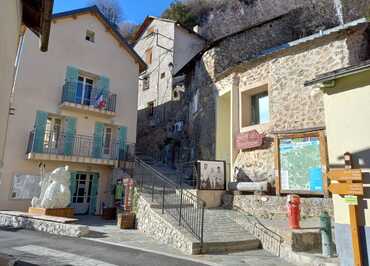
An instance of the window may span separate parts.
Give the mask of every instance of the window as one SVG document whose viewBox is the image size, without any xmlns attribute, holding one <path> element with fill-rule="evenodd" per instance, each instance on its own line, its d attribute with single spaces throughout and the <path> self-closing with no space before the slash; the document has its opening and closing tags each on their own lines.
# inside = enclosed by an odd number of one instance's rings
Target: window
<svg viewBox="0 0 370 266">
<path fill-rule="evenodd" d="M 104 155 L 109 155 L 110 153 L 111 142 L 112 136 L 112 128 L 109 127 L 105 127 L 104 131 L 103 142 L 103 151 Z"/>
<path fill-rule="evenodd" d="M 144 76 L 142 82 L 143 80 L 143 90 L 148 90 L 150 86 L 150 76 L 148 75 L 146 76 Z"/>
<path fill-rule="evenodd" d="M 269 99 L 267 87 L 266 85 L 242 91 L 240 95 L 241 99 L 241 127 L 247 127 L 253 125 L 261 124 L 269 122 L 270 118 L 269 109 Z"/>
<path fill-rule="evenodd" d="M 145 53 L 146 62 L 148 65 L 152 64 L 153 55 L 152 52 L 152 48 L 150 48 L 146 50 Z"/>
<path fill-rule="evenodd" d="M 95 32 L 88 30 L 87 29 L 85 39 L 90 42 L 94 43 L 95 41 Z"/>
<path fill-rule="evenodd" d="M 191 106 L 191 113 L 194 114 L 198 112 L 199 108 L 199 94 L 198 89 L 195 94 L 193 96 Z"/>
<path fill-rule="evenodd" d="M 148 110 L 148 114 L 151 118 L 154 114 L 154 101 L 150 102 L 147 104 L 148 108 L 147 106 Z"/>
<path fill-rule="evenodd" d="M 161 79 L 165 78 L 166 74 L 167 73 L 163 72 L 161 74 Z"/>
<path fill-rule="evenodd" d="M 92 89 L 94 85 L 94 80 L 88 77 L 87 77 L 80 75 L 78 78 L 77 92 L 76 95 L 76 103 L 86 105 L 90 105 L 90 101 Z"/>
<path fill-rule="evenodd" d="M 44 148 L 48 151 L 55 151 L 57 150 L 60 143 L 60 138 L 62 127 L 62 121 L 60 118 L 52 117 L 48 117 L 45 130 L 44 141 Z"/>
<path fill-rule="evenodd" d="M 252 124 L 258 124 L 267 123 L 269 120 L 269 102 L 268 93 L 267 91 L 252 96 L 251 98 L 252 108 Z"/>
</svg>

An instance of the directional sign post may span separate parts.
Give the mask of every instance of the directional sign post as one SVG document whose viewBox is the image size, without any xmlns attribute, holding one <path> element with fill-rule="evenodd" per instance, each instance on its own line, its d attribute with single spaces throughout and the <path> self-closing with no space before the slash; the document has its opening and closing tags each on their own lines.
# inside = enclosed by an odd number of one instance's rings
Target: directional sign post
<svg viewBox="0 0 370 266">
<path fill-rule="evenodd" d="M 350 223 L 352 235 L 352 240 L 354 259 L 354 266 L 362 266 L 361 244 L 360 239 L 359 233 L 358 212 L 357 206 L 358 202 L 358 196 L 363 196 L 364 192 L 362 180 L 362 174 L 360 169 L 352 169 L 353 164 L 352 161 L 352 155 L 349 153 L 345 153 L 344 156 L 346 168 L 344 169 L 340 169 L 332 170 L 327 173 L 327 177 L 332 181 L 337 181 L 337 183 L 331 183 L 328 188 L 331 193 L 341 195 L 348 199 L 344 199 L 349 205 L 349 211 Z"/>
</svg>

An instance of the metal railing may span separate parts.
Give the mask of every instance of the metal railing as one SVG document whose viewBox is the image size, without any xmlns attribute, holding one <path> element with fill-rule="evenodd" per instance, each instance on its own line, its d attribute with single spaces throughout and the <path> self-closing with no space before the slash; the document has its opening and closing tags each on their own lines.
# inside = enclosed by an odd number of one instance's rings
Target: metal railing
<svg viewBox="0 0 370 266">
<path fill-rule="evenodd" d="M 205 202 L 182 186 L 182 184 L 177 184 L 156 170 L 146 163 L 136 158 L 135 178 L 141 192 L 151 195 L 151 201 L 159 204 L 158 206 L 161 210 L 162 214 L 166 213 L 172 216 L 178 223 L 178 225 L 184 228 L 200 241 L 201 248 L 203 247 L 204 233 L 204 222 Z"/>
<path fill-rule="evenodd" d="M 79 104 L 88 106 L 92 106 L 95 108 L 106 111 L 115 112 L 116 110 L 117 96 L 116 94 L 112 94 L 108 92 L 96 87 L 86 86 L 79 82 L 66 82 L 63 87 L 62 93 L 62 97 L 61 101 L 62 103 L 67 102 Z"/>
<path fill-rule="evenodd" d="M 30 132 L 27 149 L 27 154 L 32 152 L 36 153 L 83 157 L 125 161 L 124 160 L 129 157 L 128 153 L 135 149 L 135 144 L 126 144 L 122 149 L 117 141 L 111 141 L 110 145 L 103 145 L 103 139 L 99 140 L 91 136 L 65 133 L 66 132 L 49 131 L 41 132 L 37 138 L 34 130 Z"/>
<path fill-rule="evenodd" d="M 260 222 L 258 218 L 249 213 L 245 212 L 243 209 L 234 206 L 234 209 L 239 213 L 243 215 L 243 220 L 242 222 L 244 227 L 252 234 L 261 241 L 263 248 L 273 254 L 279 257 L 281 252 L 281 246 L 283 241 L 281 236 L 264 225 Z"/>
<path fill-rule="evenodd" d="M 199 172 L 198 165 L 197 161 L 192 161 L 190 162 L 184 162 L 176 163 L 176 169 L 180 178 L 179 183 L 181 183 L 192 188 L 198 188 L 198 184 L 199 178 L 198 174 Z"/>
</svg>

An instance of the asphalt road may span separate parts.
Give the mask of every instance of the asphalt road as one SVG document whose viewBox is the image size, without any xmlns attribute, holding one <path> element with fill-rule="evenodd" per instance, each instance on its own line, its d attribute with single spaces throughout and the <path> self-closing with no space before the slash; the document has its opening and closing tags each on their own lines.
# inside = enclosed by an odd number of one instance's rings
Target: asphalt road
<svg viewBox="0 0 370 266">
<path fill-rule="evenodd" d="M 0 228 L 0 266 L 3 266 L 1 262 L 1 255 L 11 256 L 15 259 L 23 261 L 23 263 L 15 264 L 22 266 L 46 265 L 61 266 L 110 266 L 119 265 L 172 266 L 180 265 L 183 266 L 190 266 L 205 265 L 194 261 L 190 261 L 142 251 L 133 249 L 105 244 L 82 239 L 54 236 L 45 233 L 23 230 L 17 230 Z"/>
</svg>

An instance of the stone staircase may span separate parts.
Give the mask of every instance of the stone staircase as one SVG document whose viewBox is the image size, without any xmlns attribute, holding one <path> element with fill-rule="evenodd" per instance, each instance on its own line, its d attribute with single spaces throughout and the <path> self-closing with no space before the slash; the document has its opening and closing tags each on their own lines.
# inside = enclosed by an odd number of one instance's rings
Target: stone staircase
<svg viewBox="0 0 370 266">
<path fill-rule="evenodd" d="M 148 186 L 143 186 L 139 202 L 138 223 L 138 228 L 154 238 L 162 242 L 176 247 L 189 254 L 237 252 L 257 249 L 261 249 L 261 241 L 251 234 L 234 220 L 237 215 L 237 211 L 223 208 L 215 209 L 204 209 L 203 238 L 203 244 L 192 232 L 192 228 L 183 222 L 181 227 L 170 211 L 176 211 L 177 204 L 178 190 L 172 192 L 167 190 L 165 195 L 166 199 L 170 204 L 167 203 L 162 213 L 161 198 L 161 194 L 154 193 L 154 197 L 150 192 L 155 191 L 160 192 L 161 186 L 156 184 L 152 187 Z M 168 167 L 162 164 L 145 158 L 145 163 L 160 173 L 168 179 L 176 183 L 179 179 L 179 173 L 175 170 Z M 139 182 L 144 178 L 147 180 L 151 178 L 149 172 L 139 168 L 135 170 L 135 179 Z M 187 208 L 191 209 L 195 207 L 188 202 L 183 205 L 184 216 L 191 214 L 191 212 L 187 212 Z M 189 220 L 195 219 L 199 217 L 188 217 Z M 199 212 L 195 214 L 199 216 Z"/>
</svg>

